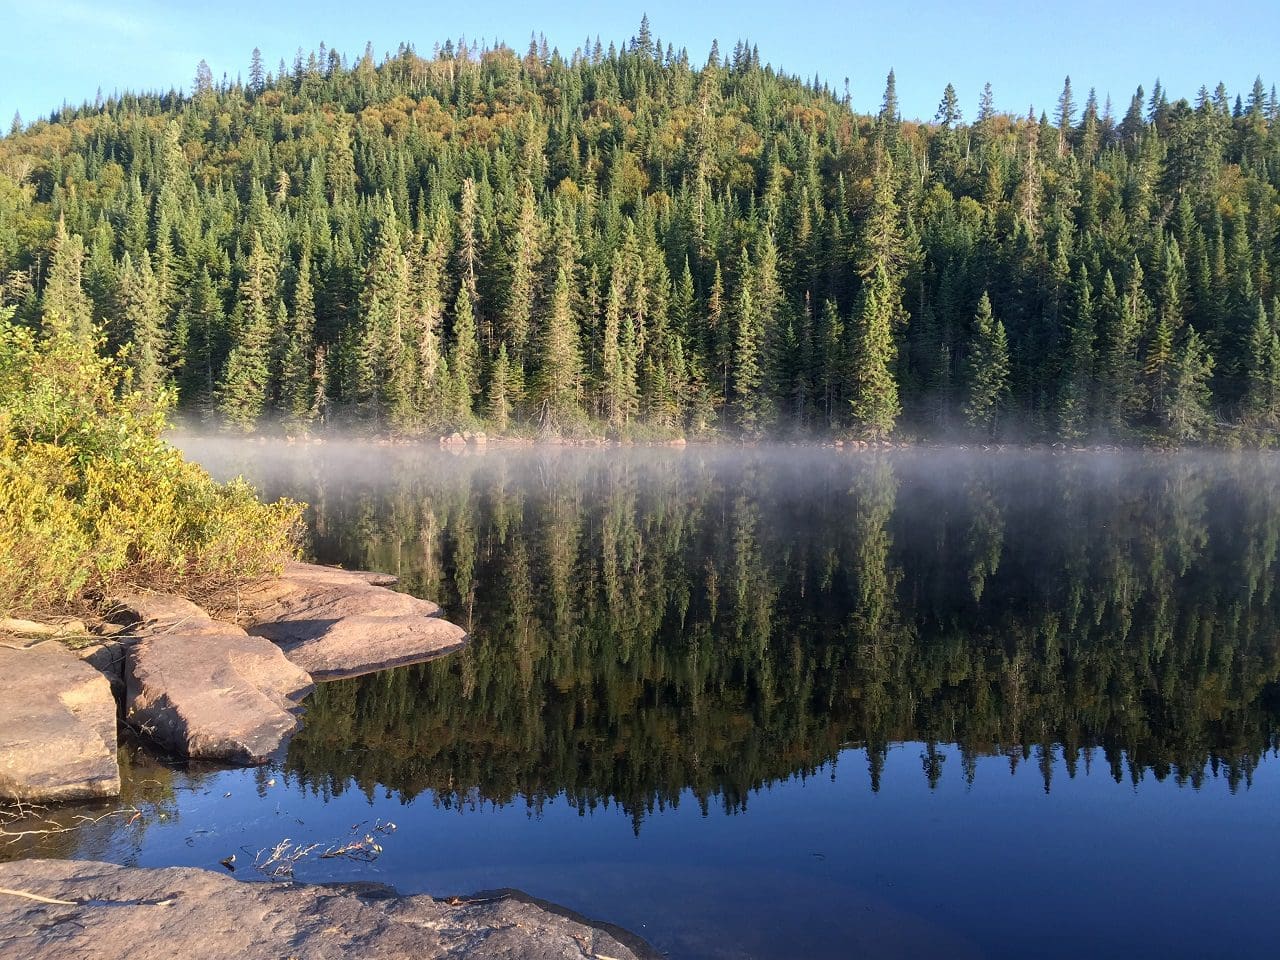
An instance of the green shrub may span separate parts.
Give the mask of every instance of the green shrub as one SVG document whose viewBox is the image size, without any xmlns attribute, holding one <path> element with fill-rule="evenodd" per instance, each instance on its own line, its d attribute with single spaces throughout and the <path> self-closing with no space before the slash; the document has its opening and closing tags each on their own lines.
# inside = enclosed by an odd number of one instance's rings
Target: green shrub
<svg viewBox="0 0 1280 960">
<path fill-rule="evenodd" d="M 45 338 L 0 316 L 0 614 L 37 613 L 84 607 L 137 587 L 166 590 L 201 599 L 276 572 L 295 548 L 301 505 L 287 501 L 264 505 L 243 480 L 221 485 L 162 439 L 164 405 L 131 390 L 128 372 L 119 360 L 100 356 L 95 344 L 53 327 Z"/>
</svg>

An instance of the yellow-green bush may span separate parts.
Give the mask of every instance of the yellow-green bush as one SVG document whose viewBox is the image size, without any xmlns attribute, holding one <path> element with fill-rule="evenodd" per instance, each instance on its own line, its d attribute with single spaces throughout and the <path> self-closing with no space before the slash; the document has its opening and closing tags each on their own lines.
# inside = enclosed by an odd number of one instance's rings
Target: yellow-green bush
<svg viewBox="0 0 1280 960">
<path fill-rule="evenodd" d="M 136 587 L 170 590 L 198 599 L 275 572 L 294 548 L 301 506 L 287 501 L 264 505 L 243 480 L 220 485 L 161 438 L 165 418 L 153 399 L 132 392 L 122 363 L 99 355 L 96 346 L 52 325 L 43 337 L 0 316 L 0 613 L 39 612 L 85 606 Z"/>
</svg>

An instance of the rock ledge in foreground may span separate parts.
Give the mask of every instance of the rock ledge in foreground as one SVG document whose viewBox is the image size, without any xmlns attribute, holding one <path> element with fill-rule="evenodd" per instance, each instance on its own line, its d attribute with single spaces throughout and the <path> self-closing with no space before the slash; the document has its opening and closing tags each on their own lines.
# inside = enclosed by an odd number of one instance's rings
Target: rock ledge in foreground
<svg viewBox="0 0 1280 960">
<path fill-rule="evenodd" d="M 57 900 L 76 901 L 73 906 L 46 904 L 0 894 L 0 955 L 9 960 L 45 960 L 53 956 L 92 957 L 96 960 L 180 957 L 190 960 L 278 960 L 283 957 L 313 960 L 344 958 L 473 958 L 477 960 L 640 960 L 651 953 L 638 944 L 634 950 L 606 931 L 513 898 L 452 905 L 424 896 L 365 899 L 352 893 L 325 887 L 243 882 L 195 868 L 141 869 L 88 861 L 26 860 L 0 864 L 0 886 Z"/>
<path fill-rule="evenodd" d="M 288 658 L 318 680 L 359 675 L 399 665 L 427 661 L 462 648 L 468 636 L 462 628 L 441 618 L 439 605 L 385 588 L 396 580 L 392 576 L 291 562 L 281 576 L 243 593 L 239 618 L 250 634 L 265 637 L 280 645 Z"/>
<path fill-rule="evenodd" d="M 80 800 L 118 795 L 121 786 L 117 757 L 116 705 L 106 678 L 58 641 L 48 641 L 21 650 L 0 645 L 0 797 L 32 801 Z"/>
<path fill-rule="evenodd" d="M 238 626 L 209 618 L 200 608 L 179 598 L 150 595 L 122 600 L 119 607 L 138 616 L 133 632 L 141 638 L 126 648 L 124 709 L 126 721 L 175 754 L 192 758 L 255 764 L 267 760 L 297 728 L 297 703 L 312 687 L 311 677 L 285 658 L 277 646 L 262 638 L 249 636 Z"/>
</svg>

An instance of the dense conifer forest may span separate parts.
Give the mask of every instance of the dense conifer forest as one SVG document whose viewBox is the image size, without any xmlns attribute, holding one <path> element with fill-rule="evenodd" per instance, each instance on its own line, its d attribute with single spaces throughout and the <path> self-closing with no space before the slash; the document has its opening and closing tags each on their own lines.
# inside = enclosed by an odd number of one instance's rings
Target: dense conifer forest
<svg viewBox="0 0 1280 960">
<path fill-rule="evenodd" d="M 407 45 L 378 63 L 371 48 L 354 60 L 322 47 L 272 69 L 255 50 L 244 79 L 216 79 L 202 62 L 190 93 L 126 94 L 59 110 L 0 139 L 0 301 L 24 324 L 102 338 L 104 350 L 125 351 L 134 389 L 197 420 L 247 431 L 357 427 L 366 431 L 432 434 L 458 429 L 652 436 L 658 435 L 1057 438 L 1078 441 L 1270 441 L 1280 434 L 1280 104 L 1261 80 L 1241 93 L 1205 86 L 1185 100 L 1155 84 L 1114 105 L 1068 81 L 1051 111 L 998 112 L 989 86 L 968 116 L 949 84 L 931 122 L 902 120 L 891 72 L 876 116 L 854 113 L 848 93 L 770 68 L 750 43 L 694 59 L 654 37 L 647 22 L 621 47 L 591 40 L 567 56 L 535 38 L 526 52 L 448 42 L 426 58 Z"/>
</svg>

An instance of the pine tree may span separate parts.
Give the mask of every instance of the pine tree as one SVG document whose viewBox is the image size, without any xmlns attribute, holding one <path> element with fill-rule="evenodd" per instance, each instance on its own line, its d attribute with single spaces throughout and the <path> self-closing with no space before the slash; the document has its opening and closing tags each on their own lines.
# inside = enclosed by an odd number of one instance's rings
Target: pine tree
<svg viewBox="0 0 1280 960">
<path fill-rule="evenodd" d="M 876 134 L 886 151 L 891 151 L 896 147 L 900 128 L 899 104 L 896 89 L 896 80 L 895 73 L 892 68 L 888 73 L 880 111 L 877 119 Z"/>
<path fill-rule="evenodd" d="M 752 264 L 753 306 L 756 319 L 753 335 L 758 338 L 758 349 L 762 367 L 762 384 L 769 399 L 786 397 L 790 378 L 779 367 L 783 352 L 780 340 L 786 322 L 784 296 L 779 277 L 777 248 L 771 233 L 766 229 L 758 240 Z M 772 402 L 760 410 L 767 419 L 758 425 L 763 428 L 771 423 L 773 415 Z"/>
<path fill-rule="evenodd" d="M 1246 373 L 1246 387 L 1242 405 L 1242 413 L 1245 421 L 1256 428 L 1273 429 L 1280 411 L 1280 370 L 1275 362 L 1280 349 L 1280 339 L 1272 327 L 1260 298 L 1257 303 L 1255 318 L 1249 337 Z"/>
<path fill-rule="evenodd" d="M 453 321 L 453 337 L 449 367 L 460 399 L 465 394 L 468 411 L 479 394 L 480 351 L 469 286 L 464 282 L 460 287 L 455 301 Z"/>
<path fill-rule="evenodd" d="M 634 385 L 627 382 L 621 343 L 622 307 L 622 269 L 620 255 L 615 254 L 611 280 L 605 306 L 603 340 L 601 355 L 601 414 L 612 427 L 619 427 L 625 422 L 634 394 Z"/>
<path fill-rule="evenodd" d="M 979 302 L 966 364 L 966 398 L 962 409 L 969 425 L 980 430 L 988 437 L 995 436 L 1002 404 L 1010 389 L 1010 364 L 1006 333 L 1003 324 L 994 318 L 988 294 L 984 292 Z"/>
<path fill-rule="evenodd" d="M 256 47 L 252 50 L 249 72 L 249 89 L 256 94 L 262 92 L 265 87 L 265 78 L 263 61 L 260 49 Z"/>
<path fill-rule="evenodd" d="M 217 408 L 230 425 L 248 433 L 256 428 L 266 407 L 271 391 L 269 362 L 273 319 L 272 304 L 276 302 L 276 275 L 259 233 L 255 232 L 238 291 L 238 300 L 232 322 L 231 348 L 217 391 Z"/>
<path fill-rule="evenodd" d="M 540 422 L 545 430 L 558 431 L 575 423 L 580 417 L 579 391 L 581 384 L 581 360 L 578 339 L 578 326 L 572 310 L 570 283 L 566 266 L 563 262 L 558 268 L 549 310 L 541 325 L 542 335 L 539 352 L 534 398 L 538 406 Z"/>
<path fill-rule="evenodd" d="M 128 254 L 124 256 L 120 272 L 118 300 L 118 314 L 122 327 L 127 333 L 129 368 L 132 374 L 131 388 L 153 405 L 163 407 L 168 403 L 168 373 L 163 315 L 158 286 L 148 255 L 144 252 L 141 263 L 135 268 Z"/>
<path fill-rule="evenodd" d="M 270 321 L 265 310 L 245 309 L 238 307 L 235 322 L 237 333 L 218 390 L 218 409 L 228 424 L 244 432 L 252 432 L 258 425 L 266 407 L 269 389 L 268 357 L 270 333 Z"/>
<path fill-rule="evenodd" d="M 733 331 L 726 312 L 724 283 L 721 266 L 718 260 L 715 265 L 714 275 L 706 307 L 707 353 L 711 357 L 715 376 L 717 402 L 722 406 L 729 402 L 729 380 L 732 358 Z"/>
<path fill-rule="evenodd" d="M 878 264 L 865 286 L 852 329 L 853 336 L 850 404 L 857 432 L 870 439 L 880 439 L 892 433 L 900 408 L 897 385 L 892 370 L 896 354 L 893 339 L 892 329 L 897 310 L 895 302 L 899 295 L 884 264 Z"/>
<path fill-rule="evenodd" d="M 1210 407 L 1212 398 L 1210 384 L 1214 364 L 1195 328 L 1188 328 L 1173 368 L 1168 400 L 1165 406 L 1163 420 L 1167 434 L 1176 441 L 1204 440 L 1212 427 L 1213 419 Z"/>
<path fill-rule="evenodd" d="M 1138 360 L 1137 354 L 1138 332 L 1145 324 L 1148 311 L 1143 302 L 1140 277 L 1130 287 L 1124 299 L 1117 292 L 1113 277 L 1109 269 L 1104 275 L 1098 311 L 1100 350 L 1099 358 L 1100 408 L 1108 430 L 1114 436 L 1122 435 L 1128 429 L 1130 417 L 1135 413 L 1137 404 Z"/>
<path fill-rule="evenodd" d="M 67 331 L 77 338 L 86 339 L 92 336 L 93 320 L 91 303 L 83 288 L 82 275 L 84 256 L 83 241 L 79 236 L 68 232 L 64 218 L 58 217 L 50 259 L 50 264 L 42 298 L 43 321 L 48 329 Z"/>
<path fill-rule="evenodd" d="M 872 205 L 859 238 L 859 272 L 863 279 L 863 287 L 850 331 L 852 339 L 850 353 L 850 401 L 855 427 L 859 433 L 873 439 L 883 438 L 892 432 L 901 409 L 894 368 L 898 353 L 894 330 L 905 321 L 906 313 L 902 304 L 902 281 L 910 258 L 900 225 L 892 156 L 881 158 L 874 181 Z"/>
<path fill-rule="evenodd" d="M 763 320 L 756 302 L 758 287 L 751 262 L 744 248 L 742 252 L 738 291 L 733 312 L 734 332 L 732 362 L 732 399 L 736 423 L 743 432 L 749 435 L 758 435 L 766 425 L 768 417 L 768 402 L 761 388 L 764 382 L 764 372 L 762 368 L 763 334 Z"/>
<path fill-rule="evenodd" d="M 519 212 L 511 242 L 510 263 L 510 280 L 501 333 L 505 341 L 510 343 L 517 356 L 524 356 L 528 343 L 537 282 L 536 269 L 542 243 L 540 224 L 537 217 L 531 184 L 526 181 L 521 188 Z"/>
<path fill-rule="evenodd" d="M 299 262 L 299 272 L 294 286 L 293 309 L 289 319 L 286 343 L 282 354 L 280 388 L 280 410 L 291 423 L 303 424 L 310 420 L 315 408 L 313 359 L 315 348 L 314 334 L 316 321 L 314 295 L 310 277 L 310 256 L 308 250 L 304 250 Z"/>
<path fill-rule="evenodd" d="M 512 372 L 505 341 L 500 346 L 490 377 L 486 414 L 490 424 L 497 433 L 502 434 L 508 429 L 513 408 L 512 399 Z"/>
<path fill-rule="evenodd" d="M 477 185 L 474 179 L 468 178 L 463 182 L 458 221 L 457 256 L 462 285 L 466 290 L 467 303 L 473 314 L 479 305 L 479 277 L 481 254 L 481 229 Z"/>
<path fill-rule="evenodd" d="M 1170 393 L 1174 375 L 1173 330 L 1165 317 L 1161 317 L 1154 330 L 1146 355 L 1143 371 L 1147 380 L 1147 388 L 1150 408 L 1161 418 L 1166 415 L 1170 401 Z"/>
<path fill-rule="evenodd" d="M 1063 89 L 1059 98 L 1056 115 L 1058 134 L 1058 157 L 1066 156 L 1070 148 L 1070 140 L 1074 122 L 1075 102 L 1072 89 L 1070 76 L 1066 76 Z"/>
<path fill-rule="evenodd" d="M 1078 439 L 1088 430 L 1091 412 L 1094 386 L 1093 374 L 1095 323 L 1091 286 L 1086 269 L 1082 263 L 1073 286 L 1065 356 L 1061 378 L 1062 387 L 1059 402 L 1059 431 L 1066 439 Z"/>
</svg>

